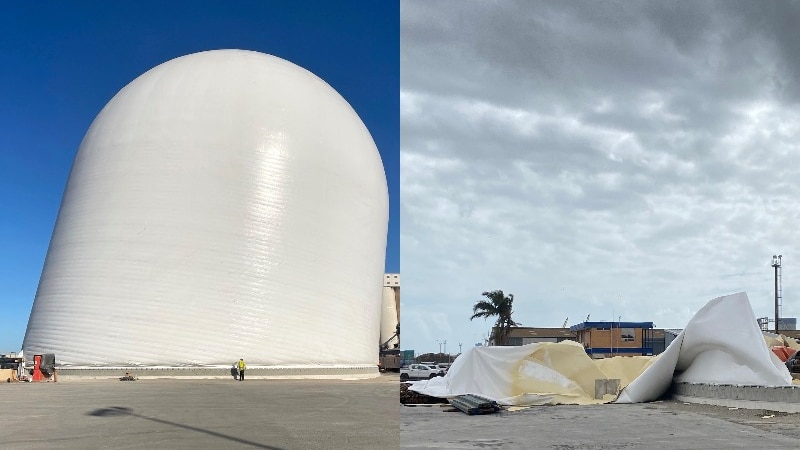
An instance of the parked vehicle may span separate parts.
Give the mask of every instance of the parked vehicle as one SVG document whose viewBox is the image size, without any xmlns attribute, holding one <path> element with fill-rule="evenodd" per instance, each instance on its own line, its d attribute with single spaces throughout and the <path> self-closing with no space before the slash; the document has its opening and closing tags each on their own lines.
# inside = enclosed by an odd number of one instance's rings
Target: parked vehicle
<svg viewBox="0 0 800 450">
<path fill-rule="evenodd" d="M 439 376 L 444 376 L 444 372 L 441 368 L 420 364 L 412 364 L 406 368 L 400 368 L 400 377 L 401 381 L 413 379 L 430 379 Z"/>
<path fill-rule="evenodd" d="M 389 371 L 398 372 L 400 368 L 400 349 L 393 349 L 391 350 L 384 350 L 380 351 L 379 356 L 379 370 L 382 372 Z"/>
<path fill-rule="evenodd" d="M 796 352 L 790 356 L 785 362 L 785 364 L 790 373 L 795 374 L 800 373 L 800 352 Z"/>
</svg>

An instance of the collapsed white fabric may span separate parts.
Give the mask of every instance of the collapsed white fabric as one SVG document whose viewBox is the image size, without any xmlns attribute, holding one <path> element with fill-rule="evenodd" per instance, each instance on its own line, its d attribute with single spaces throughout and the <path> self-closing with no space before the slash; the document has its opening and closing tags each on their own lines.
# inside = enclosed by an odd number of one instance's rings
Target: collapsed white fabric
<svg viewBox="0 0 800 450">
<path fill-rule="evenodd" d="M 557 404 L 561 403 L 582 404 L 599 403 L 613 400 L 613 397 L 599 400 L 594 399 L 594 381 L 599 378 L 607 378 L 602 369 L 586 355 L 584 348 L 577 342 L 565 341 L 561 343 L 538 343 L 521 346 L 495 347 L 473 347 L 457 358 L 445 376 L 414 383 L 410 389 L 432 396 L 447 398 L 467 393 L 478 394 L 509 405 Z"/>
<path fill-rule="evenodd" d="M 410 389 L 428 395 L 445 398 L 468 393 L 479 394 L 492 399 L 499 400 L 511 397 L 511 387 L 513 383 L 514 371 L 519 367 L 519 363 L 533 351 L 539 344 L 529 344 L 522 346 L 492 347 L 476 347 L 470 348 L 455 360 L 444 377 L 439 377 L 413 383 Z"/>
<path fill-rule="evenodd" d="M 589 382 L 599 378 L 620 378 L 624 387 L 616 401 L 620 403 L 635 403 L 655 400 L 667 391 L 676 373 L 676 381 L 698 383 L 785 386 L 791 385 L 791 376 L 783 364 L 766 346 L 745 292 L 713 299 L 698 312 L 665 352 L 643 363 L 629 357 L 617 357 L 610 360 L 594 361 L 587 356 L 579 344 L 572 342 L 531 344 L 518 347 L 478 347 L 470 349 L 458 357 L 445 377 L 414 383 L 410 389 L 424 394 L 446 398 L 468 393 L 482 395 L 508 405 L 522 405 L 568 403 L 592 403 L 594 391 Z M 531 356 L 545 348 L 553 349 L 557 347 L 562 348 L 558 351 L 550 350 L 547 358 L 535 358 L 538 362 L 531 364 Z M 640 367 L 639 375 L 628 381 L 624 374 L 632 367 Z M 570 359 L 569 364 L 553 359 L 551 355 Z M 550 360 L 547 370 L 541 367 L 541 362 Z M 580 358 L 573 352 L 577 347 L 585 359 Z M 595 369 L 587 369 L 586 363 L 595 365 Z M 576 387 L 581 387 L 585 395 L 581 396 Z M 527 390 L 520 393 L 519 386 L 525 386 Z M 610 401 L 602 398 L 596 402 Z"/>
<path fill-rule="evenodd" d="M 775 354 L 765 345 L 763 336 L 745 293 L 739 293 L 713 300 L 701 309 L 689 323 L 683 333 L 683 342 L 677 363 L 676 370 L 682 373 L 676 377 L 676 381 L 699 383 L 740 384 L 772 386 L 779 386 L 791 384 L 791 376 L 785 366 Z"/>
<path fill-rule="evenodd" d="M 675 381 L 694 383 L 782 386 L 791 385 L 791 375 L 774 353 L 766 346 L 746 293 L 738 293 L 713 299 L 697 312 L 685 328 L 653 365 L 646 370 L 623 390 L 616 402 L 631 403 L 655 400 L 668 389 L 674 377 Z"/>
</svg>

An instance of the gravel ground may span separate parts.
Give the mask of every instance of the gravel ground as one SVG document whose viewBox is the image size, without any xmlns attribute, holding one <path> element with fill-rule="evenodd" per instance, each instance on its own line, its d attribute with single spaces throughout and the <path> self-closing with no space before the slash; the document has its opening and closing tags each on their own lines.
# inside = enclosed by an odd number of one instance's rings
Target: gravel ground
<svg viewBox="0 0 800 450">
<path fill-rule="evenodd" d="M 757 409 L 730 408 L 721 406 L 687 403 L 670 399 L 646 405 L 645 408 L 656 408 L 662 406 L 675 413 L 692 412 L 724 420 L 732 423 L 751 426 L 763 430 L 782 434 L 800 439 L 800 413 L 788 413 Z M 797 447 L 800 448 L 800 440 Z"/>
<path fill-rule="evenodd" d="M 276 450 L 325 450 L 334 449 L 365 450 L 398 448 L 399 443 L 398 374 L 383 374 L 378 378 L 366 380 L 275 380 L 253 379 L 240 382 L 229 379 L 188 380 L 184 379 L 162 379 L 131 381 L 103 380 L 63 381 L 47 383 L 0 383 L 0 450 L 58 449 L 75 450 L 99 449 L 154 450 L 258 448 Z"/>
<path fill-rule="evenodd" d="M 434 405 L 400 406 L 400 447 L 404 449 L 507 449 L 600 450 L 665 448 L 685 450 L 766 448 L 773 449 L 800 449 L 800 415 L 760 410 L 752 410 L 685 403 L 674 399 L 648 403 L 628 404 L 538 406 L 514 412 L 504 411 L 495 414 L 471 416 L 453 410 L 447 405 Z"/>
</svg>

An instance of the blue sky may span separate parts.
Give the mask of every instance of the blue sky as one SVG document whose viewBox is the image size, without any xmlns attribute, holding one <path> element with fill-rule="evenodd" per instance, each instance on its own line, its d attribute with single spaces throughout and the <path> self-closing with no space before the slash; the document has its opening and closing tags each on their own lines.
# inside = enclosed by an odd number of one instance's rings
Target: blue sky
<svg viewBox="0 0 800 450">
<path fill-rule="evenodd" d="M 209 49 L 240 48 L 279 56 L 303 67 L 325 80 L 350 103 L 372 133 L 386 169 L 390 198 L 390 216 L 386 272 L 399 272 L 399 4 L 390 1 L 306 2 L 278 2 L 256 1 L 221 2 L 51 2 L 26 5 L 22 2 L 0 4 L 0 210 L 0 318 L 0 352 L 19 351 L 58 210 L 74 156 L 89 125 L 102 108 L 122 87 L 154 66 L 180 56 Z"/>
</svg>

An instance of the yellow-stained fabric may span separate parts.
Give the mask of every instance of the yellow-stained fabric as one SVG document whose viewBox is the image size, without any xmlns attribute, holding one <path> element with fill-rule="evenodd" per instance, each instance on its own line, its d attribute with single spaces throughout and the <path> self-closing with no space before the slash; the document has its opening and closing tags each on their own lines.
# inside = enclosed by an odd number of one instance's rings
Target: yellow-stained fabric
<svg viewBox="0 0 800 450">
<path fill-rule="evenodd" d="M 608 378 L 592 359 L 588 357 L 582 345 L 572 341 L 565 341 L 560 343 L 541 343 L 531 354 L 519 361 L 512 377 L 512 396 L 524 396 L 528 393 L 533 393 L 542 398 L 535 404 L 588 404 L 603 403 L 614 400 L 614 395 L 607 399 L 594 399 L 595 380 Z"/>
<path fill-rule="evenodd" d="M 787 337 L 782 335 L 782 338 L 783 336 L 785 342 L 785 346 L 786 346 L 795 350 L 800 350 L 800 342 L 797 340 L 793 338 Z"/>
<path fill-rule="evenodd" d="M 781 334 L 775 337 L 764 335 L 764 341 L 768 347 L 783 346 L 791 348 L 795 350 L 800 350 L 800 342 L 795 339 Z"/>
<path fill-rule="evenodd" d="M 605 394 L 602 399 L 595 399 L 595 380 L 620 379 L 620 390 L 624 388 L 656 360 L 658 356 L 620 356 L 602 359 L 591 359 L 581 345 L 572 341 L 564 341 L 560 343 L 542 343 L 529 355 L 521 360 L 514 371 L 512 386 L 512 396 L 520 399 L 525 398 L 525 404 L 547 405 L 564 404 L 598 404 L 612 402 L 617 398 L 615 394 Z"/>
<path fill-rule="evenodd" d="M 505 405 L 523 406 L 563 404 L 635 403 L 655 400 L 665 393 L 673 382 L 724 384 L 743 384 L 763 386 L 784 386 L 796 384 L 783 363 L 768 347 L 774 345 L 799 346 L 797 341 L 786 337 L 763 338 L 745 293 L 738 293 L 713 299 L 701 309 L 665 351 L 657 356 L 623 356 L 594 360 L 586 352 L 582 345 L 573 341 L 554 343 L 538 343 L 515 347 L 474 347 L 458 357 L 445 377 L 415 382 L 409 389 L 428 395 L 447 398 L 470 393 L 485 396 Z M 605 380 L 619 380 L 619 391 L 594 399 L 597 380 L 604 381 L 598 385 L 605 390 L 610 386 Z"/>
<path fill-rule="evenodd" d="M 605 373 L 609 379 L 620 379 L 620 389 L 624 388 L 643 373 L 645 369 L 654 363 L 658 356 L 615 356 L 617 357 L 594 360 L 603 373 Z"/>
</svg>

